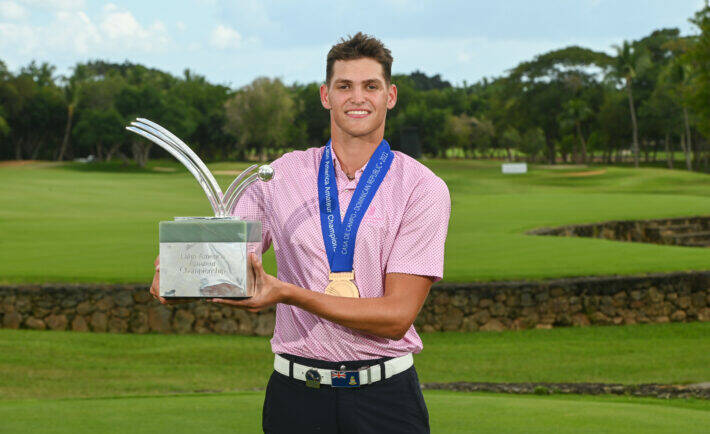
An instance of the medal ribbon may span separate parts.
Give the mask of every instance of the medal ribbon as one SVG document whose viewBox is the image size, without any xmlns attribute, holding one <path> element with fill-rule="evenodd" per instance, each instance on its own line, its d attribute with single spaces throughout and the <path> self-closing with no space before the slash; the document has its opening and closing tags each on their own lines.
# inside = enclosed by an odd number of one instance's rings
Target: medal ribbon
<svg viewBox="0 0 710 434">
<path fill-rule="evenodd" d="M 321 227 L 329 264 L 331 272 L 349 272 L 353 270 L 354 247 L 357 232 L 365 213 L 391 165 L 394 155 L 386 141 L 382 140 L 369 160 L 358 183 L 342 222 L 340 218 L 340 212 L 333 158 L 332 145 L 330 139 L 324 149 L 318 173 L 318 190 Z"/>
</svg>

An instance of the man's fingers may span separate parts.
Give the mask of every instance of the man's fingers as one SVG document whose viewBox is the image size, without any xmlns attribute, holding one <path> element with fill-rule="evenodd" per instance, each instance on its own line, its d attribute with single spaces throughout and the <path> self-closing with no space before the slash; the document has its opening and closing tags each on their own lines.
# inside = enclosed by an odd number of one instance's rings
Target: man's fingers
<svg viewBox="0 0 710 434">
<path fill-rule="evenodd" d="M 250 253 L 250 261 L 252 265 L 255 275 L 256 279 L 262 279 L 265 273 L 264 268 L 263 270 L 262 262 L 254 253 Z"/>
<path fill-rule="evenodd" d="M 158 297 L 159 295 L 159 272 L 155 272 L 154 278 L 150 288 L 150 292 L 154 297 Z"/>
<path fill-rule="evenodd" d="M 249 310 L 254 308 L 251 305 L 251 300 L 234 300 L 228 299 L 215 298 L 207 300 L 216 303 L 226 304 L 235 307 Z"/>
</svg>

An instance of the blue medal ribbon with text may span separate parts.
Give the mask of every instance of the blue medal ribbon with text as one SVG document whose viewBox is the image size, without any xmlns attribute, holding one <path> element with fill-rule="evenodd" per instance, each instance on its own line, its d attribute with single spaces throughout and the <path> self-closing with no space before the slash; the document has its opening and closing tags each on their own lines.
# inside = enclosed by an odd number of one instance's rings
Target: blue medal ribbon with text
<svg viewBox="0 0 710 434">
<path fill-rule="evenodd" d="M 331 272 L 349 272 L 353 270 L 354 247 L 357 232 L 363 217 L 373 198 L 388 171 L 394 156 L 388 143 L 383 139 L 370 158 L 359 181 L 342 221 L 340 217 L 340 211 L 332 151 L 332 145 L 330 139 L 324 149 L 318 173 L 318 190 L 321 227 L 329 264 Z"/>
</svg>

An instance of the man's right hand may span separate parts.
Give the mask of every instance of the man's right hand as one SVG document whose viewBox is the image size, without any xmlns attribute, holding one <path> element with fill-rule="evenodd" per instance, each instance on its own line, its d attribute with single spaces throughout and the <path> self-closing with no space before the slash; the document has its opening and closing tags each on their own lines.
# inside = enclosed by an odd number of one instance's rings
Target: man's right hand
<svg viewBox="0 0 710 434">
<path fill-rule="evenodd" d="M 173 298 L 167 299 L 160 296 L 159 284 L 160 280 L 160 261 L 158 255 L 154 263 L 155 267 L 155 272 L 153 280 L 150 288 L 150 292 L 152 296 L 162 304 L 179 304 L 191 302 L 196 300 L 188 298 Z"/>
</svg>

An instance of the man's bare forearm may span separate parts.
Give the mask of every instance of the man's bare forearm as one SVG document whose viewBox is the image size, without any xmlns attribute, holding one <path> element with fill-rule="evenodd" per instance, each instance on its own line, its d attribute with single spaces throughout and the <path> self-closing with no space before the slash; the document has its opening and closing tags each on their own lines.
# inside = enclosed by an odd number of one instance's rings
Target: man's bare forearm
<svg viewBox="0 0 710 434">
<path fill-rule="evenodd" d="M 282 291 L 284 303 L 295 306 L 335 323 L 380 337 L 392 339 L 401 339 L 408 329 L 414 319 L 395 297 L 359 298 L 337 297 L 305 289 L 292 284 L 282 282 Z"/>
</svg>

